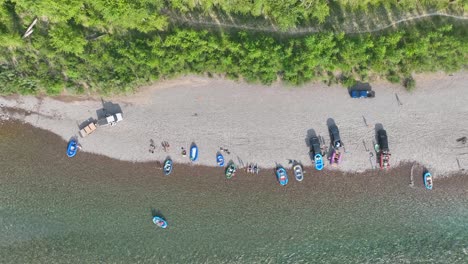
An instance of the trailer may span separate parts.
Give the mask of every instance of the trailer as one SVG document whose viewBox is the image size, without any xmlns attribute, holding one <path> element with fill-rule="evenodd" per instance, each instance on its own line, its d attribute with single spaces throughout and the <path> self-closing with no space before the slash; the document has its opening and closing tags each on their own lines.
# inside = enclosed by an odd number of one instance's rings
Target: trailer
<svg viewBox="0 0 468 264">
<path fill-rule="evenodd" d="M 97 129 L 96 124 L 93 122 L 89 124 L 79 131 L 80 136 L 83 138 L 92 133 Z"/>
</svg>

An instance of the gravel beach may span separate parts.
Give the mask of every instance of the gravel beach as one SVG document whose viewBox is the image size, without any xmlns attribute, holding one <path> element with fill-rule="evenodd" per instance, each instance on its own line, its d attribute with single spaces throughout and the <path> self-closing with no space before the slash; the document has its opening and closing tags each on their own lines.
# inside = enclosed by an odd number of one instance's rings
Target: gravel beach
<svg viewBox="0 0 468 264">
<path fill-rule="evenodd" d="M 352 99 L 344 87 L 313 83 L 298 87 L 289 87 L 279 83 L 269 86 L 250 84 L 222 79 L 191 76 L 161 82 L 142 88 L 134 95 L 103 98 L 108 109 L 121 109 L 124 117 L 123 121 L 114 126 L 100 127 L 88 137 L 78 139 L 84 151 L 128 161 L 142 161 L 163 160 L 169 155 L 176 163 L 190 163 L 189 158 L 180 156 L 181 147 L 188 149 L 193 141 L 200 149 L 198 164 L 216 166 L 215 154 L 222 148 L 228 149 L 230 154 L 224 152 L 225 158 L 241 165 L 254 162 L 265 168 L 274 167 L 276 163 L 286 166 L 290 158 L 300 161 L 305 165 L 311 164 L 308 153 L 307 138 L 314 133 L 323 137 L 327 145 L 330 141 L 326 122 L 334 121 L 339 128 L 346 151 L 341 165 L 333 169 L 356 172 L 372 169 L 375 165 L 375 153 L 373 149 L 376 127 L 383 127 L 388 133 L 392 167 L 404 162 L 416 161 L 426 166 L 437 175 L 447 175 L 468 167 L 468 144 L 463 144 L 456 139 L 468 135 L 468 72 L 460 72 L 450 76 L 442 73 L 416 75 L 417 89 L 410 93 L 399 85 L 381 81 L 370 83 L 377 96 L 372 99 Z M 102 100 L 90 99 L 66 100 L 62 98 L 40 98 L 29 96 L 0 97 L 2 119 L 17 119 L 38 127 L 49 130 L 67 140 L 78 135 L 79 128 L 90 118 L 97 119 L 103 104 Z M 166 140 L 171 146 L 166 153 L 160 144 Z M 154 141 L 156 147 L 153 154 L 150 150 L 150 140 Z"/>
</svg>

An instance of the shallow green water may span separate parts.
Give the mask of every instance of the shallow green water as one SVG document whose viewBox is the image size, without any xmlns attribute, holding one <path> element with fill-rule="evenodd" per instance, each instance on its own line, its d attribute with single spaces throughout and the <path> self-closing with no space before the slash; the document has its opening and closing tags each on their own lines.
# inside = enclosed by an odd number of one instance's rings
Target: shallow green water
<svg viewBox="0 0 468 264">
<path fill-rule="evenodd" d="M 219 170 L 201 167 L 176 166 L 174 175 L 164 178 L 154 164 L 133 164 L 81 153 L 74 159 L 66 159 L 64 145 L 55 136 L 27 126 L 2 125 L 0 129 L 0 263 L 137 263 L 402 263 L 468 263 L 468 187 L 466 175 L 435 182 L 434 192 L 425 191 L 422 187 L 409 188 L 405 178 L 398 175 L 339 175 L 328 173 L 310 175 L 300 184 L 291 182 L 285 189 L 276 184 L 269 172 L 255 177 L 242 175 L 230 181 L 225 181 Z M 151 222 L 151 209 L 160 210 L 170 223 L 167 230 L 158 229 Z M 403 169 L 396 169 L 393 174 L 402 174 Z"/>
</svg>

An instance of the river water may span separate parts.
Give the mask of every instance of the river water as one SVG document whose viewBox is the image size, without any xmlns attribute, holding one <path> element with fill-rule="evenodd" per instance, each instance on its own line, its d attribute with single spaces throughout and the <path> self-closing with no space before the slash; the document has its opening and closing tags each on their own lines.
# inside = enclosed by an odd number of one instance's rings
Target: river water
<svg viewBox="0 0 468 264">
<path fill-rule="evenodd" d="M 222 169 L 175 164 L 173 175 L 167 177 L 163 176 L 158 162 L 140 163 L 124 162 L 82 152 L 72 159 L 65 156 L 66 143 L 53 134 L 27 125 L 5 121 L 0 127 L 0 263 L 270 263 L 468 263 L 468 175 L 462 174 L 436 180 L 433 192 L 423 189 L 420 168 L 415 169 L 415 186 L 409 187 L 409 176 L 411 165 L 407 164 L 388 172 L 372 171 L 362 174 L 339 173 L 332 171 L 316 172 L 308 168 L 303 183 L 298 183 L 291 179 L 289 184 L 283 188 L 276 183 L 273 172 L 269 170 L 253 176 L 240 173 L 231 180 L 225 180 Z M 168 219 L 169 227 L 165 230 L 157 228 L 150 220 L 154 211 Z"/>
</svg>

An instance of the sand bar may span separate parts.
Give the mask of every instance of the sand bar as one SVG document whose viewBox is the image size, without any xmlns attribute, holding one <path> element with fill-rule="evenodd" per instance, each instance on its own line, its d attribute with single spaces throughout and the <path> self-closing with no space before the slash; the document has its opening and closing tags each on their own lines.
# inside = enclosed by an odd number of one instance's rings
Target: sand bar
<svg viewBox="0 0 468 264">
<path fill-rule="evenodd" d="M 135 95 L 103 99 L 118 105 L 122 110 L 125 120 L 112 127 L 101 127 L 88 137 L 79 139 L 84 151 L 100 154 L 122 160 L 133 161 L 163 160 L 170 155 L 175 162 L 189 163 L 188 158 L 180 156 L 180 147 L 188 148 L 193 141 L 200 147 L 199 164 L 216 166 L 215 155 L 221 146 L 231 151 L 225 157 L 239 163 L 256 162 L 262 167 L 274 167 L 276 163 L 287 165 L 287 159 L 296 159 L 307 165 L 311 165 L 306 140 L 312 129 L 329 143 L 327 120 L 331 117 L 339 128 L 346 150 L 343 162 L 337 169 L 348 171 L 363 171 L 374 167 L 370 157 L 375 139 L 375 128 L 379 123 L 387 130 L 392 164 L 396 166 L 403 161 L 417 161 L 428 167 L 436 174 L 447 174 L 468 167 L 468 144 L 462 144 L 455 139 L 468 135 L 468 72 L 460 72 L 450 76 L 443 73 L 416 75 L 417 87 L 413 93 L 406 92 L 401 86 L 382 81 L 370 83 L 377 96 L 373 99 L 351 99 L 344 87 L 312 83 L 299 87 L 289 87 L 279 83 L 272 86 L 249 84 L 217 78 L 191 76 L 160 82 L 148 87 L 144 87 Z M 101 100 L 60 100 L 27 96 L 0 97 L 3 118 L 19 119 L 38 127 L 49 130 L 68 140 L 73 136 L 78 136 L 79 126 L 89 118 L 97 118 L 97 110 L 102 108 Z M 171 146 L 168 152 L 163 152 L 161 141 L 168 141 Z M 150 139 L 154 140 L 156 148 L 154 153 L 149 152 Z M 13 113 L 6 111 L 5 106 L 25 111 Z"/>
</svg>

